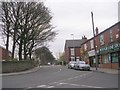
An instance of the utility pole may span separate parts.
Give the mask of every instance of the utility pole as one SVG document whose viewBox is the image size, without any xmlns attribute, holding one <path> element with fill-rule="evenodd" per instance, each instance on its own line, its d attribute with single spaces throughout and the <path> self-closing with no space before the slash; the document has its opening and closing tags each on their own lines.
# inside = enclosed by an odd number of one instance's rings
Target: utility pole
<svg viewBox="0 0 120 90">
<path fill-rule="evenodd" d="M 94 45 L 95 55 L 96 65 L 96 69 L 97 71 L 97 66 L 98 62 L 97 57 L 96 47 L 95 36 L 94 24 L 93 13 L 92 11 L 91 14 L 92 20 L 93 32 L 93 39 Z"/>
</svg>

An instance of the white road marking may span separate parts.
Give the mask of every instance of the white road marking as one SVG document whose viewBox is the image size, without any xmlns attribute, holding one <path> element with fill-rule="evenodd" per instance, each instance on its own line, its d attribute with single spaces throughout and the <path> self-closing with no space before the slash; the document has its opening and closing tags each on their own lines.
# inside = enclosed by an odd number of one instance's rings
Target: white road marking
<svg viewBox="0 0 120 90">
<path fill-rule="evenodd" d="M 46 88 L 52 88 L 56 86 L 54 86 L 49 86 Z"/>
<path fill-rule="evenodd" d="M 41 85 L 37 86 L 38 88 L 42 87 L 46 87 L 48 85 Z"/>
<path fill-rule="evenodd" d="M 34 88 L 32 87 L 27 87 L 26 90 L 29 89 Z"/>
<path fill-rule="evenodd" d="M 80 85 L 86 87 L 97 88 L 103 88 L 105 87 L 100 87 L 94 86 L 84 85 Z"/>
<path fill-rule="evenodd" d="M 43 85 L 40 85 L 36 87 L 39 88 L 52 88 L 56 86 Z"/>
<path fill-rule="evenodd" d="M 80 86 L 92 88 L 105 88 L 103 87 L 92 86 L 86 85 L 82 85 L 76 84 L 66 83 L 62 82 L 64 83 L 59 83 L 59 85 L 65 85 L 63 84 L 75 86 Z"/>
<path fill-rule="evenodd" d="M 41 88 L 52 88 L 58 85 L 63 85 L 64 84 L 76 86 L 81 86 L 85 87 L 98 88 L 102 88 L 104 87 L 99 87 L 86 85 L 72 84 L 68 83 L 64 83 L 65 81 L 74 79 L 85 76 L 93 72 L 88 72 L 88 73 L 77 76 L 74 77 L 61 80 L 60 80 L 56 82 L 49 83 L 49 85 L 40 85 L 36 87 Z M 54 86 L 49 86 L 52 85 L 53 85 L 54 83 Z M 61 69 L 60 70 L 61 72 Z"/>
<path fill-rule="evenodd" d="M 74 77 L 61 80 L 57 81 L 60 82 L 61 82 L 74 79 L 85 76 L 93 72 L 89 72 L 78 76 L 76 76 Z"/>
</svg>

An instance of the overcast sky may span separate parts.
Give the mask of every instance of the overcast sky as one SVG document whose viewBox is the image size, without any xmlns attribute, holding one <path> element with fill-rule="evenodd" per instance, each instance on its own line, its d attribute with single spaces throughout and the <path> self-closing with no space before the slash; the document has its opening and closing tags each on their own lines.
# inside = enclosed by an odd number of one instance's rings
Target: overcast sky
<svg viewBox="0 0 120 90">
<path fill-rule="evenodd" d="M 53 26 L 57 27 L 54 29 L 59 32 L 58 33 L 54 42 L 49 43 L 50 52 L 51 50 L 55 56 L 58 57 L 59 53 L 64 51 L 65 40 L 72 39 L 73 39 L 73 36 L 72 38 L 71 34 L 75 34 L 74 35 L 74 39 L 81 39 L 84 34 L 89 40 L 93 35 L 92 29 L 91 12 L 92 11 L 93 11 L 94 17 L 95 27 L 98 27 L 99 31 L 100 32 L 101 32 L 108 28 L 114 24 L 118 22 L 118 1 L 120 0 L 45 0 L 45 4 L 50 10 L 53 17 L 52 22 Z M 0 45 L 4 46 L 3 45 L 3 42 L 0 38 Z"/>
<path fill-rule="evenodd" d="M 118 1 L 120 0 L 46 0 L 45 3 L 45 4 L 50 10 L 53 16 L 53 18 L 52 22 L 55 27 L 56 25 L 56 28 L 54 29 L 58 30 L 58 34 L 54 42 L 50 43 L 50 50 L 58 57 L 59 52 L 63 52 L 64 50 L 65 40 L 72 39 L 73 39 L 73 36 L 72 38 L 71 34 L 75 34 L 74 35 L 74 39 L 81 39 L 84 34 L 89 40 L 93 35 L 92 29 L 91 12 L 92 11 L 94 15 L 94 19 L 95 27 L 98 27 L 99 31 L 100 32 L 101 32 L 108 28 L 114 24 L 118 22 Z"/>
</svg>

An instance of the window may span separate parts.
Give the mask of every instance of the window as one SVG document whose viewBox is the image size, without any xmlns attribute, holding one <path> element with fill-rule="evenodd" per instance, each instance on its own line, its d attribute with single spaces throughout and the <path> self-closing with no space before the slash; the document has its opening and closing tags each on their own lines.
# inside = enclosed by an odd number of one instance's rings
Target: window
<svg viewBox="0 0 120 90">
<path fill-rule="evenodd" d="M 93 40 L 90 41 L 91 49 L 95 48 L 94 47 L 94 43 Z"/>
<path fill-rule="evenodd" d="M 103 59 L 104 63 L 108 63 L 108 57 L 106 53 L 104 56 L 103 54 Z"/>
<path fill-rule="evenodd" d="M 100 45 L 104 45 L 104 35 L 100 35 Z"/>
<path fill-rule="evenodd" d="M 112 30 L 110 30 L 110 42 L 112 42 L 113 41 Z"/>
<path fill-rule="evenodd" d="M 112 55 L 111 53 L 112 59 L 112 63 L 118 63 L 118 53 L 113 53 Z"/>
<path fill-rule="evenodd" d="M 71 61 L 75 61 L 75 57 L 71 57 Z"/>
<path fill-rule="evenodd" d="M 72 56 L 74 56 L 75 55 L 74 48 L 71 48 L 70 51 Z"/>
<path fill-rule="evenodd" d="M 84 45 L 84 49 L 86 52 L 87 48 L 87 45 L 85 43 Z"/>
</svg>

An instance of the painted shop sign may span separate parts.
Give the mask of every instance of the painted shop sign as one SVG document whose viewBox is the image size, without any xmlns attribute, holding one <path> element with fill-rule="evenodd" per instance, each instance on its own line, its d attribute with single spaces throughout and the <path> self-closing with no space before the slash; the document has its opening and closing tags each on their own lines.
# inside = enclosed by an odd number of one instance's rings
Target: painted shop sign
<svg viewBox="0 0 120 90">
<path fill-rule="evenodd" d="M 95 56 L 95 50 L 92 50 L 88 52 L 88 55 L 91 56 Z"/>
<path fill-rule="evenodd" d="M 101 48 L 100 50 L 99 48 L 99 53 L 101 54 L 109 52 L 113 52 L 118 51 L 120 50 L 120 43 L 117 43 L 115 44 Z"/>
</svg>

